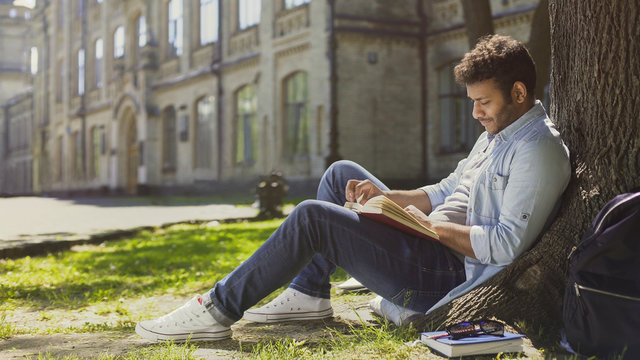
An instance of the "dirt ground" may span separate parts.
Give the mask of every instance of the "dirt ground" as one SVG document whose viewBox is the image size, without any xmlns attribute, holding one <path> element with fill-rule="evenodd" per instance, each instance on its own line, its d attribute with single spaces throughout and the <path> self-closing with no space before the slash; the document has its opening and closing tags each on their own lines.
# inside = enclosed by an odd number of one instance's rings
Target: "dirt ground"
<svg viewBox="0 0 640 360">
<path fill-rule="evenodd" d="M 368 293 L 335 297 L 332 301 L 335 313 L 333 319 L 303 322 L 289 322 L 268 325 L 251 323 L 242 320 L 232 326 L 233 334 L 232 339 L 214 342 L 196 342 L 198 349 L 194 355 L 207 359 L 217 359 L 240 358 L 248 356 L 253 345 L 264 339 L 289 337 L 297 340 L 312 343 L 329 336 L 328 328 L 336 330 L 348 327 L 349 323 L 358 325 L 363 321 L 374 321 L 367 302 L 375 295 Z M 23 335 L 15 336 L 0 342 L 0 359 L 23 359 L 27 357 L 37 358 L 39 354 L 49 354 L 57 358 L 72 355 L 82 358 L 96 357 L 100 354 L 122 355 L 136 349 L 154 344 L 141 338 L 132 331 L 131 333 L 111 332 L 79 333 L 40 335 Z M 46 312 L 17 310 L 6 314 L 6 321 L 16 328 L 25 327 L 45 330 L 57 328 L 81 327 L 86 323 L 98 325 L 117 322 L 122 317 L 114 313 L 106 314 L 98 305 L 76 312 L 65 310 L 47 310 Z M 150 307 L 159 314 L 164 314 L 183 304 L 187 299 L 170 295 L 139 300 L 122 304 L 130 314 L 143 307 Z"/>
<path fill-rule="evenodd" d="M 290 338 L 312 344 L 330 336 L 330 329 L 342 332 L 351 325 L 357 326 L 363 322 L 376 322 L 370 311 L 368 303 L 375 295 L 370 293 L 340 295 L 333 298 L 334 315 L 333 319 L 299 322 L 287 322 L 269 325 L 252 323 L 242 320 L 232 326 L 233 334 L 232 339 L 213 342 L 196 342 L 197 348 L 195 355 L 204 359 L 217 359 L 244 358 L 249 356 L 253 347 L 261 340 L 284 338 Z M 39 354 L 49 354 L 56 358 L 72 355 L 82 358 L 93 358 L 101 354 L 122 355 L 140 348 L 148 347 L 154 344 L 141 338 L 133 331 L 129 333 L 96 331 L 91 333 L 78 333 L 42 335 L 25 335 L 15 336 L 0 342 L 0 359 L 22 359 L 31 357 L 37 359 Z M 47 310 L 45 315 L 39 311 L 26 311 L 18 310 L 6 314 L 6 321 L 16 327 L 24 326 L 30 328 L 47 329 L 76 327 L 80 328 L 86 323 L 97 325 L 108 323 L 117 323 L 122 317 L 114 312 L 106 314 L 98 305 L 76 312 L 65 310 Z M 168 294 L 163 296 L 123 303 L 129 314 L 133 314 L 143 307 L 149 308 L 155 313 L 164 314 L 180 306 L 188 299 Z M 529 340 L 525 340 L 525 356 L 532 358 L 542 358 L 541 354 L 532 346 Z M 441 358 L 434 355 L 434 359 Z"/>
</svg>

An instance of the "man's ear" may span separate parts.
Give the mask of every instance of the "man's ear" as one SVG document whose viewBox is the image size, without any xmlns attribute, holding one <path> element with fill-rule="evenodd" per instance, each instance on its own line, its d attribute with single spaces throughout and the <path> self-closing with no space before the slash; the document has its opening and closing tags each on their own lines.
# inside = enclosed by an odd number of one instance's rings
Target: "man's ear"
<svg viewBox="0 0 640 360">
<path fill-rule="evenodd" d="M 527 89 L 523 82 L 519 81 L 516 81 L 513 86 L 512 89 L 511 94 L 513 101 L 519 104 L 521 104 L 525 102 L 527 98 L 528 92 L 527 94 Z"/>
</svg>

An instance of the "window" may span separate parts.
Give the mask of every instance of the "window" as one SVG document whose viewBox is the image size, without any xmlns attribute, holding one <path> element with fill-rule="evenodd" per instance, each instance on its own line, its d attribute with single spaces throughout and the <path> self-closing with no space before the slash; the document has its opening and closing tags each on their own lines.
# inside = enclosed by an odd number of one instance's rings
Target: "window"
<svg viewBox="0 0 640 360">
<path fill-rule="evenodd" d="M 285 9 L 289 9 L 305 4 L 310 2 L 310 0 L 284 0 Z"/>
<path fill-rule="evenodd" d="M 144 47 L 147 43 L 147 31 L 146 20 L 144 16 L 140 15 L 137 20 L 136 23 L 137 31 L 138 47 Z"/>
<path fill-rule="evenodd" d="M 77 63 L 78 67 L 77 80 L 77 95 L 83 95 L 85 91 L 85 54 L 84 49 L 79 49 L 77 55 Z"/>
<path fill-rule="evenodd" d="M 163 111 L 163 149 L 162 153 L 163 167 L 163 171 L 175 171 L 177 160 L 177 146 L 176 123 L 176 113 L 174 107 L 170 106 Z"/>
<path fill-rule="evenodd" d="M 61 135 L 57 137 L 56 146 L 56 158 L 57 162 L 56 175 L 56 180 L 58 181 L 62 181 L 63 179 L 64 170 L 63 143 L 63 136 Z"/>
<path fill-rule="evenodd" d="M 100 129 L 95 125 L 91 130 L 90 160 L 91 162 L 89 169 L 91 177 L 94 178 L 98 178 L 100 174 L 100 166 L 101 144 L 101 133 Z"/>
<path fill-rule="evenodd" d="M 463 152 L 468 152 L 475 142 L 479 133 L 479 125 L 472 117 L 472 104 L 466 95 L 465 89 L 457 85 L 454 79 L 453 70 L 455 64 L 452 63 L 440 69 L 438 74 L 439 86 L 440 135 L 440 151 L 444 153 Z"/>
<path fill-rule="evenodd" d="M 16 18 L 17 14 L 17 10 L 15 8 L 11 8 L 9 11 L 9 17 L 12 18 Z"/>
<path fill-rule="evenodd" d="M 211 158 L 212 146 L 212 130 L 215 117 L 215 96 L 206 96 L 199 100 L 196 105 L 197 111 L 197 121 L 195 134 L 196 138 L 196 150 L 195 148 L 196 159 L 195 164 L 197 168 L 210 168 L 212 164 Z"/>
<path fill-rule="evenodd" d="M 180 56 L 182 54 L 183 46 L 183 30 L 182 7 L 182 0 L 171 0 L 168 4 L 168 37 L 167 37 L 169 46 L 168 49 L 168 57 Z"/>
<path fill-rule="evenodd" d="M 103 40 L 100 38 L 95 41 L 94 52 L 94 87 L 99 88 L 103 86 L 103 55 L 104 47 Z"/>
<path fill-rule="evenodd" d="M 219 20 L 218 11 L 218 0 L 200 0 L 200 45 L 204 45 L 218 41 L 218 24 Z"/>
<path fill-rule="evenodd" d="M 285 91 L 284 135 L 284 156 L 290 159 L 295 156 L 308 155 L 310 150 L 309 141 L 309 120 L 307 103 L 308 101 L 308 78 L 306 72 L 298 72 L 285 79 L 284 85 Z"/>
<path fill-rule="evenodd" d="M 80 135 L 78 131 L 76 131 L 71 134 L 72 150 L 71 154 L 72 154 L 71 158 L 73 162 L 73 179 L 80 179 L 82 175 L 82 150 L 81 152 L 82 146 L 82 140 Z"/>
<path fill-rule="evenodd" d="M 32 47 L 30 51 L 30 71 L 32 75 L 33 75 L 37 74 L 38 70 L 38 48 L 36 47 Z"/>
<path fill-rule="evenodd" d="M 261 6 L 261 0 L 239 0 L 238 15 L 239 27 L 241 30 L 257 24 L 260 22 Z"/>
<path fill-rule="evenodd" d="M 115 30 L 114 35 L 114 58 L 122 58 L 124 57 L 125 49 L 125 40 L 124 27 L 120 26 Z"/>
<path fill-rule="evenodd" d="M 236 92 L 236 98 L 236 163 L 239 164 L 251 165 L 255 162 L 257 146 L 256 145 L 257 136 L 256 121 L 257 99 L 254 86 L 250 85 L 246 85 Z"/>
</svg>

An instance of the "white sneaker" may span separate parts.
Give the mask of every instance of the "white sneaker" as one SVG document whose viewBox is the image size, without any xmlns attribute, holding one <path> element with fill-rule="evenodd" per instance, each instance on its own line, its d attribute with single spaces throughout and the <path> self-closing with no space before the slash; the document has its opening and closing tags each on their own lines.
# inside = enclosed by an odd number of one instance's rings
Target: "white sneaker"
<svg viewBox="0 0 640 360">
<path fill-rule="evenodd" d="M 367 291 L 368 289 L 357 280 L 355 278 L 351 277 L 342 283 L 338 285 L 337 286 L 338 289 L 348 292 L 352 292 Z"/>
<path fill-rule="evenodd" d="M 260 308 L 247 310 L 244 314 L 244 319 L 255 322 L 262 323 L 269 323 L 285 321 L 320 319 L 330 317 L 334 314 L 329 299 L 310 296 L 288 287 L 277 297 L 266 305 Z"/>
<path fill-rule="evenodd" d="M 197 295 L 181 307 L 168 314 L 154 320 L 142 321 L 137 324 L 135 330 L 137 334 L 144 338 L 152 341 L 171 340 L 176 340 L 181 341 L 189 339 L 194 340 L 218 340 L 228 338 L 232 335 L 230 328 L 219 324 L 208 312 L 206 308 L 202 304 L 202 299 L 200 295 Z"/>
<path fill-rule="evenodd" d="M 374 314 L 388 320 L 398 326 L 402 326 L 406 325 L 417 318 L 424 315 L 424 313 L 405 308 L 401 306 L 396 305 L 380 296 L 378 296 L 369 301 L 370 308 Z"/>
</svg>

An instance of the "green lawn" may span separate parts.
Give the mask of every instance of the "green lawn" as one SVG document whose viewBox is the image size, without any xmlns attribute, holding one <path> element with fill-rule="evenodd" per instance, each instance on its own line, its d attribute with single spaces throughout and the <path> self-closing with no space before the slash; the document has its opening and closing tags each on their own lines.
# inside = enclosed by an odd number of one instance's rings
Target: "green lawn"
<svg viewBox="0 0 640 360">
<path fill-rule="evenodd" d="M 158 299 L 168 295 L 181 300 L 205 291 L 250 256 L 281 223 L 282 219 L 262 222 L 222 224 L 210 228 L 205 225 L 177 225 L 164 229 L 143 232 L 133 238 L 110 242 L 95 246 L 80 246 L 68 251 L 41 257 L 0 260 L 0 341 L 20 335 L 82 334 L 103 333 L 107 336 L 120 337 L 132 336 L 136 321 L 161 315 L 153 305 Z M 409 345 L 419 335 L 414 329 L 398 329 L 383 323 L 354 323 L 334 321 L 324 325 L 309 339 L 275 333 L 254 328 L 259 340 L 246 340 L 241 332 L 234 332 L 234 339 L 223 342 L 220 346 L 234 351 L 234 356 L 264 359 L 313 358 L 433 358 L 425 347 Z M 134 346 L 124 355 L 101 354 L 97 351 L 94 359 L 192 359 L 199 348 L 217 348 L 215 342 L 197 343 L 175 344 L 168 343 L 144 347 Z M 338 281 L 346 279 L 346 274 L 339 269 L 332 280 Z M 43 351 L 36 358 L 55 358 Z M 297 325 L 303 332 L 307 324 Z"/>
</svg>

